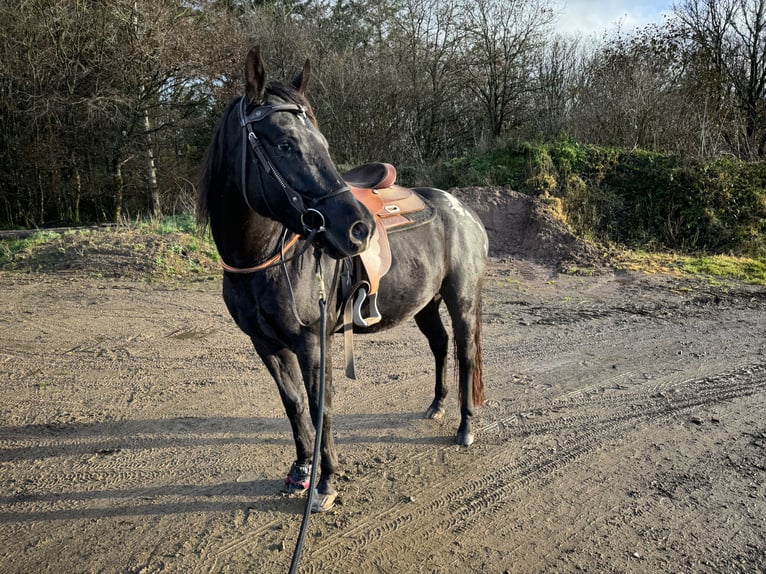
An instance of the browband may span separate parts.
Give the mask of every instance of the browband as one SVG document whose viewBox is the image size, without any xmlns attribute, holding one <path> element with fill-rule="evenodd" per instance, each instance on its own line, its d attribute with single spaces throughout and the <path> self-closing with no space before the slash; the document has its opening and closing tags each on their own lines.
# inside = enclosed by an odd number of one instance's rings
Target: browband
<svg viewBox="0 0 766 574">
<path fill-rule="evenodd" d="M 249 123 L 258 122 L 266 118 L 276 112 L 285 111 L 300 114 L 306 114 L 307 110 L 305 106 L 290 103 L 282 104 L 258 106 L 247 116 L 245 114 L 246 107 L 245 98 L 242 98 L 241 121 L 241 127 L 246 127 Z"/>
</svg>

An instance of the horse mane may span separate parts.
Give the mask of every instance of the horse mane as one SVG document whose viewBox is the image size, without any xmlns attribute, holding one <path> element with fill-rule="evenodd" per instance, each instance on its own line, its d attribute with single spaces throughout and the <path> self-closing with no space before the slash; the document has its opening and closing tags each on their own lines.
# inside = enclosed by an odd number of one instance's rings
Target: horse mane
<svg viewBox="0 0 766 574">
<path fill-rule="evenodd" d="M 199 180 L 196 214 L 197 224 L 203 231 L 209 222 L 210 215 L 209 210 L 209 194 L 211 189 L 215 187 L 220 175 L 220 166 L 223 160 L 224 138 L 224 126 L 230 114 L 240 98 L 233 98 L 227 105 L 212 138 L 207 150 Z"/>
<path fill-rule="evenodd" d="M 196 217 L 198 226 L 204 230 L 210 220 L 210 207 L 212 190 L 221 188 L 222 180 L 226 175 L 223 171 L 224 163 L 223 155 L 227 135 L 225 128 L 230 114 L 235 113 L 242 96 L 235 96 L 226 106 L 206 153 L 199 181 L 198 194 L 196 208 Z M 305 96 L 289 83 L 273 80 L 267 83 L 264 93 L 263 101 L 272 96 L 279 98 L 285 101 L 304 106 L 311 121 L 318 127 L 313 109 Z"/>
</svg>

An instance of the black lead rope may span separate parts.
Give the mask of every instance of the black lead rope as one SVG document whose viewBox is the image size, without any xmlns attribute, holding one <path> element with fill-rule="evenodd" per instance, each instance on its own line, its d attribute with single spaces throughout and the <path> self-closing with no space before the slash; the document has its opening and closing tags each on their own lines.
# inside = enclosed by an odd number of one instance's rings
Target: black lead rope
<svg viewBox="0 0 766 574">
<path fill-rule="evenodd" d="M 309 486 L 302 522 L 292 559 L 289 574 L 296 574 L 301 555 L 302 549 L 309 524 L 317 474 L 319 465 L 323 420 L 325 385 L 326 353 L 326 327 L 327 323 L 326 310 L 326 296 L 324 280 L 321 265 L 321 252 L 317 247 L 315 251 L 316 263 L 316 275 L 319 287 L 319 301 L 320 317 L 319 322 L 320 344 L 320 367 L 319 378 L 317 423 L 315 427 L 315 439 Z"/>
</svg>

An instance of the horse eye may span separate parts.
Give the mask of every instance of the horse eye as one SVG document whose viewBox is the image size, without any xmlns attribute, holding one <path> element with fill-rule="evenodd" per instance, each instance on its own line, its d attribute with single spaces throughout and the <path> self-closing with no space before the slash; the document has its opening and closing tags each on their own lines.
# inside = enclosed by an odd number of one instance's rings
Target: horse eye
<svg viewBox="0 0 766 574">
<path fill-rule="evenodd" d="M 283 141 L 284 142 L 280 142 L 277 146 L 278 150 L 282 152 L 289 152 L 292 148 L 291 144 L 289 142 Z"/>
</svg>

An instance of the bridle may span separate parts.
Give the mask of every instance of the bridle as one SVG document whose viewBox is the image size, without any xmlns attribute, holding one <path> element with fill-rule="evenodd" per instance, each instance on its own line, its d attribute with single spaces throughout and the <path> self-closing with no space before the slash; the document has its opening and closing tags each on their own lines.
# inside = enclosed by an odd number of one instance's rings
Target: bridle
<svg viewBox="0 0 766 574">
<path fill-rule="evenodd" d="M 318 234 L 325 231 L 325 216 L 314 206 L 324 200 L 350 191 L 349 187 L 345 185 L 336 190 L 315 198 L 307 198 L 291 186 L 277 168 L 252 126 L 278 112 L 294 113 L 304 117 L 308 117 L 306 106 L 293 103 L 262 105 L 255 107 L 248 115 L 247 110 L 247 96 L 243 95 L 240 99 L 239 106 L 240 123 L 243 133 L 241 168 L 241 192 L 245 203 L 251 211 L 255 211 L 248 196 L 247 178 L 248 144 L 255 154 L 258 164 L 262 170 L 276 181 L 288 205 L 298 213 L 306 241 L 304 247 L 287 260 L 284 256 L 285 252 L 295 245 L 302 236 L 293 232 L 287 240 L 288 231 L 285 225 L 277 251 L 273 255 L 253 266 L 242 268 L 229 265 L 222 261 L 222 267 L 228 272 L 240 274 L 248 274 L 269 269 L 303 255 Z M 277 211 L 268 197 L 261 176 L 261 199 L 272 219 L 278 220 L 276 216 Z"/>
<path fill-rule="evenodd" d="M 302 105 L 293 103 L 260 105 L 247 114 L 247 96 L 243 95 L 240 100 L 239 110 L 240 114 L 240 123 L 243 130 L 243 143 L 247 142 L 254 153 L 262 170 L 276 181 L 289 205 L 298 213 L 304 233 L 320 232 L 324 231 L 325 216 L 314 206 L 325 200 L 350 191 L 349 187 L 345 185 L 321 196 L 308 198 L 290 186 L 286 179 L 280 172 L 269 156 L 263 144 L 256 134 L 253 126 L 275 113 L 284 112 L 295 114 L 307 118 L 307 108 Z M 247 164 L 247 145 L 243 145 L 241 170 L 243 198 L 248 208 L 253 209 L 248 197 L 246 172 Z M 262 185 L 261 196 L 263 202 L 273 219 L 277 219 L 277 213 Z"/>
</svg>

